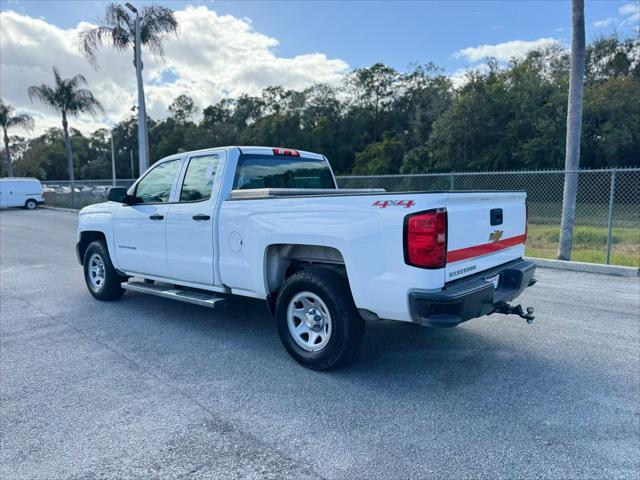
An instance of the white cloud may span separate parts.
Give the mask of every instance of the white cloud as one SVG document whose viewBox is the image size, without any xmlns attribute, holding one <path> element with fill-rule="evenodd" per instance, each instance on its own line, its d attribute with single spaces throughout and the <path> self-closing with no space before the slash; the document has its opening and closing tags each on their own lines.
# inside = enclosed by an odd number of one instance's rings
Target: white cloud
<svg viewBox="0 0 640 480">
<path fill-rule="evenodd" d="M 276 84 L 295 89 L 301 89 L 315 82 L 337 83 L 347 71 L 348 65 L 340 59 L 330 59 L 322 53 L 310 53 L 288 58 L 278 56 L 274 50 L 279 40 L 255 31 L 249 19 L 238 19 L 230 15 L 220 15 L 204 6 L 196 7 L 189 6 L 175 12 L 179 25 L 178 36 L 168 37 L 164 45 L 166 54 L 164 60 L 144 54 L 144 75 L 148 114 L 155 118 L 165 116 L 167 105 L 179 94 L 185 93 L 191 96 L 200 108 L 226 97 L 235 97 L 243 93 L 255 94 L 268 85 Z M 73 126 L 85 132 L 129 117 L 137 98 L 134 69 L 130 52 L 117 52 L 105 45 L 97 55 L 100 67 L 96 72 L 79 51 L 79 32 L 92 25 L 80 22 L 75 28 L 62 29 L 43 20 L 4 10 L 0 15 L 1 38 L 0 47 L 0 96 L 19 110 L 28 110 L 36 113 L 36 135 L 48 127 L 61 124 L 58 116 L 41 105 L 30 103 L 27 94 L 28 86 L 52 81 L 51 66 L 56 64 L 65 78 L 80 73 L 86 76 L 92 91 L 105 107 L 106 113 L 102 118 L 94 119 L 90 116 L 81 116 L 72 122 Z"/>
<path fill-rule="evenodd" d="M 634 27 L 638 29 L 640 25 L 640 2 L 628 3 L 621 5 L 618 9 L 619 17 L 611 17 L 593 22 L 593 26 L 597 28 L 606 28 L 612 26 L 616 28 L 623 28 Z"/>
<path fill-rule="evenodd" d="M 614 18 L 606 18 L 606 19 L 595 21 L 593 24 L 594 27 L 599 28 L 605 28 L 611 25 L 615 20 Z"/>
<path fill-rule="evenodd" d="M 473 66 L 472 66 L 455 70 L 449 77 L 451 81 L 454 88 L 458 89 L 464 86 L 470 79 L 472 74 L 477 73 L 486 73 L 490 70 L 487 64 L 478 64 Z"/>
<path fill-rule="evenodd" d="M 618 11 L 620 15 L 624 17 L 623 21 L 627 24 L 633 25 L 637 26 L 640 21 L 640 3 L 628 3 L 621 6 Z"/>
<path fill-rule="evenodd" d="M 453 57 L 457 59 L 465 59 L 474 62 L 482 61 L 487 58 L 495 58 L 500 61 L 507 61 L 515 57 L 522 57 L 532 50 L 540 48 L 552 47 L 559 43 L 556 39 L 550 38 L 542 38 L 532 41 L 513 40 L 493 45 L 486 44 L 462 49 L 454 53 Z"/>
</svg>

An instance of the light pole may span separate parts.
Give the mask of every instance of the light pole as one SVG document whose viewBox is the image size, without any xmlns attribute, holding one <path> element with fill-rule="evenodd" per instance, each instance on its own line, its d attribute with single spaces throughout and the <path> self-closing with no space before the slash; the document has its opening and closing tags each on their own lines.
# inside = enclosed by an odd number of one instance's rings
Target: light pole
<svg viewBox="0 0 640 480">
<path fill-rule="evenodd" d="M 133 152 L 131 148 L 130 151 L 130 160 L 131 174 L 131 178 L 134 179 L 135 177 L 134 167 Z"/>
<path fill-rule="evenodd" d="M 125 5 L 129 10 L 135 14 L 135 41 L 134 45 L 135 53 L 135 64 L 137 80 L 138 98 L 138 120 L 139 154 L 139 173 L 144 172 L 148 167 L 149 162 L 148 157 L 148 142 L 147 121 L 143 86 L 142 71 L 143 67 L 141 57 L 141 43 L 140 18 L 137 9 L 128 1 Z"/>
</svg>

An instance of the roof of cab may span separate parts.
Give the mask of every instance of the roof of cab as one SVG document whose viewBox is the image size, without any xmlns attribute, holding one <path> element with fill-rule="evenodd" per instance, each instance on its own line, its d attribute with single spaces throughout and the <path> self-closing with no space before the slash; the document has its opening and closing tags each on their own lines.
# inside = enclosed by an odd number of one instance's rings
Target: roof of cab
<svg viewBox="0 0 640 480">
<path fill-rule="evenodd" d="M 288 150 L 293 150 L 297 151 L 301 157 L 321 160 L 325 158 L 323 155 L 307 151 L 285 147 L 275 147 L 253 146 L 238 146 L 242 154 L 272 155 L 274 155 L 274 148 L 284 148 Z"/>
<path fill-rule="evenodd" d="M 180 152 L 163 158 L 162 160 L 166 160 L 180 158 L 186 155 L 192 155 L 196 153 L 205 153 L 214 150 L 225 150 L 238 149 L 243 154 L 268 155 L 274 155 L 274 148 L 286 148 L 284 147 L 247 146 L 222 146 L 220 147 L 212 147 L 210 148 L 191 151 Z M 299 151 L 300 157 L 321 160 L 325 158 L 323 155 L 316 153 L 295 149 L 289 149 Z"/>
</svg>

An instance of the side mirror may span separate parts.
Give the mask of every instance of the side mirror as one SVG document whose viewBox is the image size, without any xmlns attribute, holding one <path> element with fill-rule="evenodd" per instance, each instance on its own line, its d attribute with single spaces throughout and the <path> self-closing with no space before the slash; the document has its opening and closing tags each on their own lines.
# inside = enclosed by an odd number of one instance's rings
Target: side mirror
<svg viewBox="0 0 640 480">
<path fill-rule="evenodd" d="M 135 203 L 135 197 L 127 194 L 127 189 L 123 187 L 113 187 L 109 189 L 107 199 L 114 202 L 127 204 L 128 205 Z"/>
</svg>

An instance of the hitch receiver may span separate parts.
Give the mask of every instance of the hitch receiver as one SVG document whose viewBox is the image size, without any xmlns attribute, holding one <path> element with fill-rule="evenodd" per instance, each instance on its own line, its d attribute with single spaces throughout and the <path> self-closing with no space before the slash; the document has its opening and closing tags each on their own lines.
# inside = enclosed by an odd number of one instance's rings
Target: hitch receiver
<svg viewBox="0 0 640 480">
<path fill-rule="evenodd" d="M 526 320 L 528 324 L 532 324 L 535 318 L 534 311 L 534 307 L 527 307 L 525 314 L 521 305 L 513 306 L 505 302 L 501 302 L 495 307 L 494 313 L 499 313 L 507 315 L 515 314 Z"/>
</svg>

